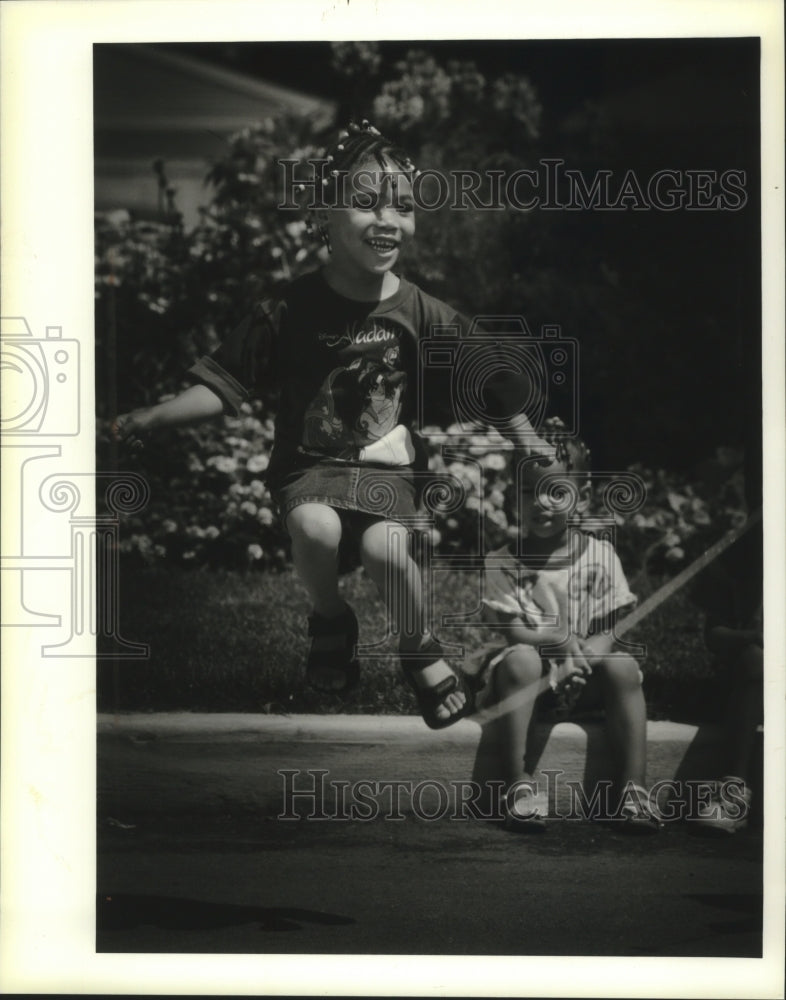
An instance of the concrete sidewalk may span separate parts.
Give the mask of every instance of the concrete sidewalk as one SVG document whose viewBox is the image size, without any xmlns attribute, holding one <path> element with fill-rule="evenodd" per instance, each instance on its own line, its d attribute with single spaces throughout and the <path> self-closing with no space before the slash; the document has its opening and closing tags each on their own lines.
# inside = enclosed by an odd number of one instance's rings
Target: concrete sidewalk
<svg viewBox="0 0 786 1000">
<path fill-rule="evenodd" d="M 488 762 L 483 759 L 480 725 L 467 719 L 441 731 L 430 731 L 418 716 L 213 714 L 181 713 L 144 714 L 98 715 L 98 733 L 101 738 L 128 740 L 139 746 L 155 741 L 168 744 L 271 744 L 312 749 L 312 766 L 317 766 L 321 757 L 314 744 L 358 748 L 358 759 L 348 769 L 367 778 L 371 775 L 370 761 L 397 762 L 398 770 L 417 778 L 458 781 L 489 772 Z M 567 806 L 572 782 L 580 782 L 588 793 L 600 779 L 613 777 L 613 766 L 602 722 L 594 721 L 541 723 L 534 726 L 533 776 L 547 782 L 547 772 L 560 773 L 556 789 L 552 780 L 552 809 Z M 647 783 L 650 787 L 660 782 L 706 780 L 716 776 L 721 734 L 718 728 L 666 722 L 648 722 Z"/>
</svg>

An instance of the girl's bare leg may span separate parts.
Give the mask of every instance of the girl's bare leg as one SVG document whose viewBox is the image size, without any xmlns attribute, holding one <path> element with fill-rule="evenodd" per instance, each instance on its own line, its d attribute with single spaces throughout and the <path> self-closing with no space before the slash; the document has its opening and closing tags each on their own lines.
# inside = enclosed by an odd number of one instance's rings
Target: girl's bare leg
<svg viewBox="0 0 786 1000">
<path fill-rule="evenodd" d="M 397 522 L 377 520 L 363 530 L 360 541 L 361 559 L 366 572 L 376 585 L 400 638 L 400 650 L 404 653 L 417 651 L 422 645 L 427 633 L 424 617 L 422 586 L 419 568 L 409 554 L 409 533 L 405 526 Z M 416 682 L 424 688 L 432 688 L 454 673 L 449 664 L 441 659 L 416 672 Z M 465 696 L 460 690 L 447 695 L 435 714 L 443 720 L 461 710 L 465 703 Z"/>
<path fill-rule="evenodd" d="M 316 612 L 325 617 L 332 617 L 341 613 L 345 606 L 338 589 L 338 551 L 342 533 L 342 525 L 338 514 L 332 507 L 318 503 L 304 503 L 295 507 L 286 517 L 286 527 L 292 541 L 292 556 L 297 573 L 307 590 Z"/>
<path fill-rule="evenodd" d="M 338 553 L 342 532 L 341 520 L 334 508 L 318 503 L 304 503 L 294 508 L 286 518 L 286 527 L 291 537 L 293 561 L 298 575 L 309 594 L 315 612 L 327 619 L 341 615 L 346 606 L 338 591 Z M 311 650 L 325 652 L 343 648 L 346 642 L 345 635 L 339 634 L 313 636 Z M 321 667 L 321 686 L 340 690 L 346 682 L 346 670 Z"/>
</svg>

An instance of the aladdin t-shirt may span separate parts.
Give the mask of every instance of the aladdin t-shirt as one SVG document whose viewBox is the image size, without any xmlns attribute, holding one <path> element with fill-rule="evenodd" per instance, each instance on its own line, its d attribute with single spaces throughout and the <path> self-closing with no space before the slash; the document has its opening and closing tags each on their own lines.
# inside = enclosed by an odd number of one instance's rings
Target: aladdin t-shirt
<svg viewBox="0 0 786 1000">
<path fill-rule="evenodd" d="M 450 346 L 467 333 L 468 321 L 455 310 L 402 277 L 395 294 L 379 302 L 359 302 L 340 295 L 329 286 L 319 270 L 295 280 L 280 299 L 265 301 L 229 335 L 214 354 L 199 359 L 188 374 L 220 395 L 227 412 L 237 413 L 242 403 L 263 392 L 278 389 L 279 398 L 269 478 L 279 469 L 320 458 L 353 462 L 361 449 L 386 435 L 399 424 L 434 423 L 446 425 L 456 420 L 451 393 Z M 502 365 L 498 376 L 488 379 L 489 416 L 516 413 L 519 400 L 530 398 L 531 387 L 525 375 L 513 374 Z M 419 363 L 419 343 L 424 337 L 444 336 L 446 364 L 430 370 Z"/>
</svg>

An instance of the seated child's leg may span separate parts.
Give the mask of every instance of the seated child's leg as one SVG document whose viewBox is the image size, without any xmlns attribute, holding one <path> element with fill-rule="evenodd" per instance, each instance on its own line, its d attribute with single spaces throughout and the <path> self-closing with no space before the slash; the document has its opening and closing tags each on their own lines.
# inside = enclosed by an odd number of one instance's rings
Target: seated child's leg
<svg viewBox="0 0 786 1000">
<path fill-rule="evenodd" d="M 636 660 L 627 655 L 611 652 L 592 668 L 598 675 L 602 687 L 608 733 L 619 772 L 617 776 L 622 789 L 629 782 L 644 786 L 646 770 L 646 706 L 641 685 L 641 674 Z"/>
<path fill-rule="evenodd" d="M 545 789 L 539 787 L 525 768 L 527 741 L 536 699 L 542 690 L 543 667 L 541 658 L 536 649 L 524 645 L 511 647 L 493 670 L 494 701 L 503 711 L 483 726 L 482 742 L 493 754 L 496 761 L 496 774 L 488 776 L 504 780 L 502 810 L 506 828 L 519 832 L 542 832 L 546 827 L 548 804 Z"/>
<path fill-rule="evenodd" d="M 730 653 L 727 665 L 731 673 L 731 683 L 728 695 L 727 719 L 724 732 L 724 752 L 719 764 L 722 769 L 717 776 L 720 780 L 711 797 L 699 804 L 696 817 L 698 830 L 729 835 L 746 828 L 749 822 L 754 774 L 753 754 L 757 728 L 763 718 L 763 651 L 760 645 L 751 643 Z"/>
<path fill-rule="evenodd" d="M 751 644 L 742 649 L 733 664 L 733 678 L 728 705 L 728 717 L 726 727 L 728 755 L 728 765 L 723 772 L 740 778 L 748 782 L 752 779 L 751 766 L 757 728 L 763 718 L 763 650 L 759 645 Z"/>
<path fill-rule="evenodd" d="M 430 639 L 425 621 L 421 578 L 419 568 L 409 554 L 409 532 L 402 523 L 376 519 L 364 527 L 360 539 L 360 553 L 364 568 L 377 587 L 400 637 L 400 649 L 402 653 L 417 653 Z M 455 679 L 455 673 L 444 659 L 436 654 L 434 660 L 411 672 L 420 690 L 432 689 L 447 679 Z M 460 688 L 446 694 L 433 710 L 438 722 L 448 721 L 465 707 L 467 697 Z"/>
<path fill-rule="evenodd" d="M 619 828 L 625 834 L 654 834 L 663 826 L 656 810 L 650 800 L 645 784 L 646 766 L 646 706 L 641 685 L 641 674 L 637 663 L 631 656 L 611 652 L 592 667 L 598 673 L 602 687 L 606 711 L 607 729 L 619 771 L 620 802 L 614 818 L 622 821 Z"/>
<path fill-rule="evenodd" d="M 523 778 L 529 777 L 524 769 L 528 733 L 543 671 L 542 659 L 535 648 L 521 645 L 510 648 L 502 660 L 495 666 L 492 682 L 494 686 L 493 705 L 504 704 L 509 698 L 509 708 L 484 724 L 483 740 L 489 745 L 495 746 L 499 772 L 494 776 L 503 779 L 508 786 Z M 531 689 L 531 698 L 524 694 Z M 488 702 L 484 707 L 492 707 Z"/>
</svg>

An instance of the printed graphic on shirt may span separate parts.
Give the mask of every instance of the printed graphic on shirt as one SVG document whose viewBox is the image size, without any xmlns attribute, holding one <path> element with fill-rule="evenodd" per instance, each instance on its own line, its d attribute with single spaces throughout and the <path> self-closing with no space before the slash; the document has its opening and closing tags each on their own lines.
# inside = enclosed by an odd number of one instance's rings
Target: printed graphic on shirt
<svg viewBox="0 0 786 1000">
<path fill-rule="evenodd" d="M 545 625 L 553 621 L 538 594 L 538 583 L 548 586 L 556 595 L 565 597 L 571 633 L 586 637 L 594 620 L 602 620 L 612 612 L 634 604 L 636 599 L 630 591 L 617 555 L 609 544 L 589 537 L 587 546 L 575 562 L 565 567 L 536 571 L 524 566 L 506 549 L 491 553 L 487 559 L 484 603 L 492 610 L 508 616 L 516 615 L 532 626 Z"/>
<path fill-rule="evenodd" d="M 352 331 L 341 335 L 320 336 L 320 340 L 328 347 L 334 349 L 340 364 L 331 370 L 305 412 L 303 436 L 303 444 L 306 448 L 325 451 L 340 455 L 378 440 L 390 432 L 398 424 L 402 406 L 402 398 L 407 386 L 407 376 L 402 365 L 398 331 L 381 326 L 377 320 L 372 329 Z"/>
</svg>

